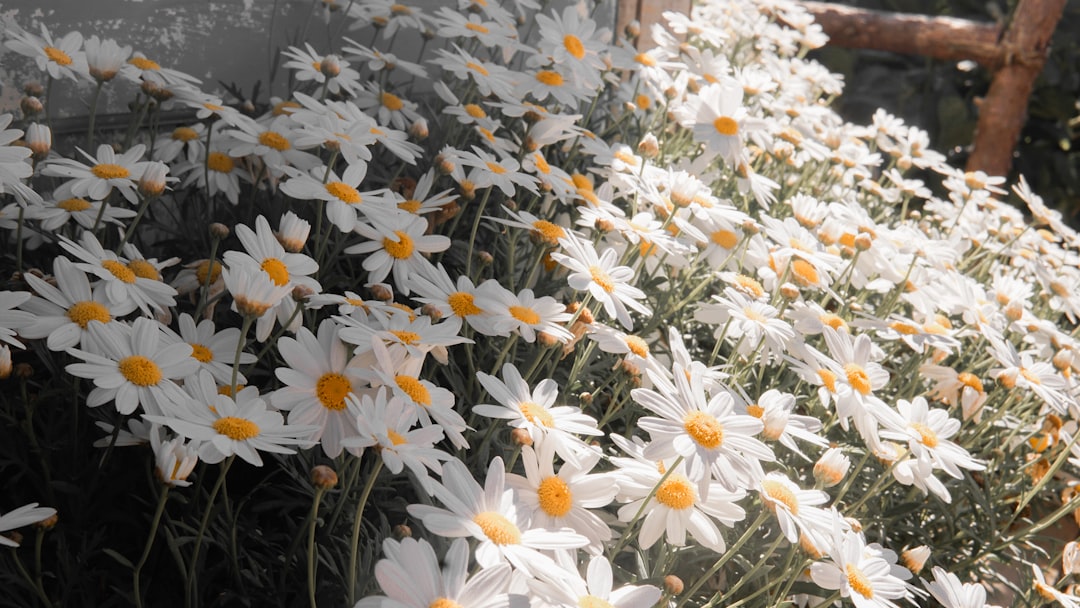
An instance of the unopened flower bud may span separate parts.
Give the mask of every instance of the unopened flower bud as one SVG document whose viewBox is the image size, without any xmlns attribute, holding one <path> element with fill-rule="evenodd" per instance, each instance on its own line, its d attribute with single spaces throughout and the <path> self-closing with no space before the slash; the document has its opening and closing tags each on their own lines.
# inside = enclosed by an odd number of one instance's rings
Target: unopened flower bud
<svg viewBox="0 0 1080 608">
<path fill-rule="evenodd" d="M 751 219 L 748 219 L 743 221 L 740 227 L 746 234 L 753 235 L 758 234 L 760 231 L 758 224 Z"/>
<path fill-rule="evenodd" d="M 44 87 L 38 82 L 32 81 L 25 84 L 24 83 L 23 92 L 28 96 L 39 98 L 44 94 Z"/>
<path fill-rule="evenodd" d="M 426 139 L 429 135 L 429 130 L 427 121 L 423 118 L 419 118 L 411 124 L 408 130 L 408 134 L 414 139 L 419 141 Z"/>
<path fill-rule="evenodd" d="M 862 533 L 863 527 L 860 521 L 852 517 L 844 517 L 845 522 L 847 523 L 853 532 L 858 533 Z"/>
<path fill-rule="evenodd" d="M 51 530 L 58 522 L 58 516 L 55 512 L 52 515 L 42 520 L 35 523 L 34 526 L 42 530 Z"/>
<path fill-rule="evenodd" d="M 793 301 L 798 299 L 800 295 L 800 291 L 798 287 L 792 283 L 786 282 L 780 286 L 780 293 L 783 298 Z"/>
<path fill-rule="evenodd" d="M 1080 574 L 1080 544 L 1076 541 L 1071 541 L 1064 546 L 1062 557 L 1062 576 Z"/>
<path fill-rule="evenodd" d="M 291 296 L 295 302 L 304 302 L 309 297 L 315 294 L 315 292 L 311 287 L 304 285 L 297 285 L 292 288 Z"/>
<path fill-rule="evenodd" d="M 663 580 L 663 584 L 665 592 L 673 596 L 680 595 L 684 589 L 684 584 L 681 578 L 673 574 L 666 575 Z"/>
<path fill-rule="evenodd" d="M 373 298 L 385 302 L 393 301 L 393 292 L 386 284 L 378 283 L 370 286 L 369 288 Z"/>
<path fill-rule="evenodd" d="M 425 28 L 422 32 L 421 35 L 423 39 L 428 41 L 433 40 L 436 36 L 436 32 L 429 28 Z"/>
<path fill-rule="evenodd" d="M 52 143 L 52 135 L 49 127 L 38 123 L 33 123 L 28 126 L 25 137 L 25 141 L 32 152 L 35 160 L 40 160 L 45 158 L 51 149 Z"/>
<path fill-rule="evenodd" d="M 859 251 L 865 251 L 871 249 L 873 242 L 872 237 L 866 233 L 861 233 L 857 235 L 854 242 L 855 248 Z"/>
<path fill-rule="evenodd" d="M 301 218 L 291 211 L 288 211 L 281 219 L 279 226 L 279 230 L 275 233 L 275 237 L 285 250 L 290 253 L 298 253 L 302 251 L 308 239 L 311 227 L 309 222 Z"/>
<path fill-rule="evenodd" d="M 514 444 L 518 446 L 533 446 L 533 440 L 528 430 L 523 428 L 516 428 L 511 431 L 511 439 Z"/>
<path fill-rule="evenodd" d="M 25 116 L 28 117 L 36 116 L 44 111 L 44 105 L 39 97 L 27 96 L 20 99 L 20 109 Z"/>
<path fill-rule="evenodd" d="M 210 224 L 209 229 L 211 236 L 216 239 L 222 240 L 228 237 L 230 233 L 230 229 L 222 223 L 215 222 Z"/>
<path fill-rule="evenodd" d="M 493 255 L 489 252 L 481 250 L 476 253 L 476 257 L 477 261 L 486 266 L 492 264 L 494 260 Z"/>
<path fill-rule="evenodd" d="M 902 552 L 900 561 L 904 566 L 914 574 L 918 575 L 924 567 L 927 560 L 931 554 L 931 549 L 925 545 L 921 545 Z"/>
<path fill-rule="evenodd" d="M 412 531 L 410 527 L 404 524 L 398 524 L 393 527 L 392 532 L 393 537 L 397 540 L 401 540 L 405 538 L 412 538 Z"/>
<path fill-rule="evenodd" d="M 592 393 L 588 392 L 582 392 L 578 397 L 580 402 L 583 406 L 591 404 L 593 401 L 593 397 Z"/>
<path fill-rule="evenodd" d="M 659 144 L 656 136 L 651 133 L 647 133 L 638 144 L 637 149 L 638 153 L 643 157 L 647 159 L 655 158 L 659 153 Z"/>
<path fill-rule="evenodd" d="M 239 108 L 241 112 L 247 115 L 251 116 L 256 113 L 256 107 L 252 100 L 248 99 L 244 99 L 241 104 Z"/>
<path fill-rule="evenodd" d="M 551 348 L 561 344 L 559 338 L 545 331 L 538 332 L 537 341 L 543 348 Z"/>
<path fill-rule="evenodd" d="M 14 369 L 14 373 L 17 378 L 22 379 L 30 379 L 34 374 L 34 368 L 28 363 L 24 363 L 15 364 Z"/>
<path fill-rule="evenodd" d="M 840 483 L 846 475 L 850 467 L 850 461 L 840 448 L 829 448 L 824 453 L 814 466 L 813 471 L 814 477 L 818 481 L 825 487 L 832 487 Z"/>
<path fill-rule="evenodd" d="M 327 490 L 336 486 L 338 482 L 338 476 L 332 468 L 326 465 L 317 465 L 311 471 L 311 481 L 315 487 L 323 490 Z"/>
<path fill-rule="evenodd" d="M 424 305 L 421 309 L 421 314 L 422 314 L 428 317 L 434 322 L 438 321 L 442 318 L 442 314 L 437 306 L 429 303 Z"/>
<path fill-rule="evenodd" d="M 639 21 L 635 19 L 626 24 L 624 28 L 624 33 L 627 38 L 633 40 L 639 37 L 641 33 L 641 25 Z"/>
<path fill-rule="evenodd" d="M 13 363 L 10 348 L 6 345 L 0 345 L 0 380 L 4 380 L 10 377 L 13 371 Z"/>
<path fill-rule="evenodd" d="M 168 167 L 165 163 L 158 161 L 151 161 L 146 167 L 143 174 L 138 183 L 138 191 L 145 197 L 150 198 L 160 196 L 164 191 L 166 187 L 166 177 L 169 171 Z"/>
<path fill-rule="evenodd" d="M 434 165 L 439 172 L 444 175 L 448 175 L 453 172 L 456 166 L 451 157 L 450 156 L 442 154 L 435 156 Z"/>
<path fill-rule="evenodd" d="M 319 65 L 320 72 L 328 78 L 333 78 L 338 76 L 341 72 L 340 58 L 333 54 L 329 54 L 322 59 Z"/>
<path fill-rule="evenodd" d="M 159 102 L 167 101 L 169 99 L 173 97 L 173 92 L 151 80 L 143 80 L 140 86 L 142 92 Z"/>
<path fill-rule="evenodd" d="M 1010 321 L 1015 322 L 1023 318 L 1024 312 L 1024 307 L 1019 301 L 1013 301 L 1004 310 L 1005 315 Z"/>
</svg>

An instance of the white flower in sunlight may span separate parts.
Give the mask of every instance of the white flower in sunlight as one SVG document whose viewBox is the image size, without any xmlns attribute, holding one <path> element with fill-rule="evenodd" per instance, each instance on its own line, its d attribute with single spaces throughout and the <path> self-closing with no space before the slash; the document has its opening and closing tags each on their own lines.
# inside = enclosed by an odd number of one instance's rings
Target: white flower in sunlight
<svg viewBox="0 0 1080 608">
<path fill-rule="evenodd" d="M 441 252 L 450 248 L 451 240 L 444 235 L 428 234 L 428 222 L 424 218 L 407 213 L 398 213 L 368 216 L 372 223 L 357 222 L 353 229 L 368 241 L 347 247 L 343 252 L 350 255 L 364 255 L 362 266 L 368 273 L 368 281 L 372 283 L 382 282 L 392 271 L 395 288 L 408 296 L 411 292 L 409 278 L 431 264 L 424 256 L 428 254 Z"/>
<path fill-rule="evenodd" d="M 552 253 L 551 258 L 572 271 L 566 280 L 571 287 L 580 291 L 588 291 L 593 298 L 602 303 L 607 314 L 618 319 L 622 326 L 629 330 L 633 328 L 633 322 L 629 314 L 627 307 L 644 315 L 651 315 L 651 310 L 638 300 L 646 299 L 646 294 L 630 283 L 635 277 L 632 268 L 618 265 L 618 255 L 614 249 L 608 248 L 599 256 L 592 244 L 569 234 L 559 241 L 565 249 L 567 253 Z"/>
<path fill-rule="evenodd" d="M 852 531 L 835 530 L 832 537 L 832 546 L 828 552 L 831 561 L 813 563 L 810 568 L 811 579 L 823 589 L 838 590 L 842 598 L 850 598 L 857 608 L 899 608 L 893 600 L 905 598 L 911 596 L 903 581 L 892 574 L 890 563 L 876 552 L 869 549 L 860 535 Z"/>
<path fill-rule="evenodd" d="M 923 584 L 927 591 L 945 608 L 986 608 L 986 589 L 979 583 L 964 583 L 955 575 L 936 565 L 932 571 L 934 578 L 933 582 L 923 580 Z"/>
</svg>

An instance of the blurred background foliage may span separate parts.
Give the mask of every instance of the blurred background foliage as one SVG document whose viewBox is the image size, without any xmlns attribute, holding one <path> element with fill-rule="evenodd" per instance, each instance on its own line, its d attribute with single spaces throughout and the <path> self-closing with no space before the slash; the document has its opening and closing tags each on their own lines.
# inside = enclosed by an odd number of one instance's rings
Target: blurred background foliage
<svg viewBox="0 0 1080 608">
<path fill-rule="evenodd" d="M 942 62 L 918 56 L 868 50 L 854 50 L 828 46 L 815 52 L 813 56 L 845 79 L 845 92 L 834 105 L 848 121 L 867 124 L 878 107 L 928 131 L 933 147 L 947 154 L 952 165 L 965 166 L 978 116 L 977 103 L 987 93 L 993 73 L 973 63 Z M 1059 210 L 1073 227 L 1080 227 L 1080 52 L 1080 0 L 1069 0 L 1056 31 L 1047 63 L 1036 83 L 1028 108 L 1028 119 L 1015 151 L 1010 184 L 1022 173 L 1050 206 Z M 829 0 L 834 3 L 868 9 L 960 18 L 1007 24 L 1017 3 L 1013 0 Z"/>
</svg>

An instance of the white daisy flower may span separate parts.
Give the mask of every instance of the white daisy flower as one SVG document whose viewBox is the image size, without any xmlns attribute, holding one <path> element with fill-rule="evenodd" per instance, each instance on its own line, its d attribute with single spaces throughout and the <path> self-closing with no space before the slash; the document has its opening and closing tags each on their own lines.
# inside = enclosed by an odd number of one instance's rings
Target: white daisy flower
<svg viewBox="0 0 1080 608">
<path fill-rule="evenodd" d="M 601 303 L 609 316 L 617 318 L 624 328 L 629 330 L 633 328 L 633 323 L 626 308 L 632 309 L 644 315 L 650 315 L 652 311 L 638 300 L 644 300 L 647 294 L 631 284 L 635 275 L 631 268 L 624 266 L 618 266 L 618 253 L 612 248 L 605 249 L 602 254 L 598 255 L 593 245 L 571 235 L 559 240 L 567 253 L 552 253 L 551 258 L 571 270 L 571 274 L 566 279 L 571 288 L 581 291 L 588 291 L 592 297 Z"/>
<path fill-rule="evenodd" d="M 416 504 L 408 506 L 408 514 L 420 520 L 431 533 L 447 537 L 471 537 L 479 541 L 475 554 L 477 563 L 486 568 L 507 562 L 519 571 L 531 577 L 542 577 L 559 580 L 565 577 L 562 569 L 549 557 L 540 551 L 575 549 L 588 545 L 588 539 L 568 529 L 555 530 L 529 527 L 514 499 L 514 492 L 505 486 L 505 465 L 500 457 L 495 457 L 489 465 L 484 485 L 478 484 L 461 460 L 451 459 L 443 465 L 442 483 L 429 483 L 433 495 L 448 508 Z"/>
<path fill-rule="evenodd" d="M 558 396 L 558 385 L 553 379 L 543 379 L 531 390 L 514 365 L 508 362 L 502 369 L 502 380 L 482 372 L 477 372 L 477 379 L 493 399 L 501 405 L 479 404 L 473 407 L 474 413 L 492 418 L 506 419 L 511 427 L 526 429 L 534 442 L 551 441 L 555 452 L 567 463 L 574 463 L 580 467 L 584 453 L 591 450 L 583 440 L 575 436 L 579 434 L 593 436 L 603 435 L 603 431 L 599 430 L 595 419 L 582 413 L 579 408 L 567 406 L 554 406 Z"/>
<path fill-rule="evenodd" d="M 254 466 L 262 466 L 261 451 L 292 455 L 296 451 L 289 446 L 311 446 L 308 436 L 317 429 L 308 426 L 286 425 L 283 415 L 269 408 L 256 387 L 246 387 L 236 393 L 235 399 L 227 395 L 216 394 L 208 401 L 189 397 L 170 411 L 168 415 L 144 415 L 145 420 L 167 426 L 182 436 L 197 441 L 199 457 L 207 463 L 215 464 L 234 454 Z M 200 376 L 211 382 L 208 372 L 201 372 Z"/>
<path fill-rule="evenodd" d="M 911 401 L 901 399 L 897 401 L 897 407 L 904 422 L 903 426 L 890 426 L 881 432 L 882 437 L 899 441 L 907 441 L 910 451 L 916 458 L 928 460 L 954 478 L 961 479 L 963 475 L 960 469 L 975 470 L 982 470 L 986 467 L 973 457 L 962 447 L 949 439 L 959 432 L 961 425 L 960 421 L 949 417 L 946 409 L 929 409 L 926 399 L 920 395 Z"/>
<path fill-rule="evenodd" d="M 600 509 L 611 503 L 617 491 L 615 478 L 606 474 L 588 474 L 601 458 L 600 452 L 585 452 L 578 463 L 564 463 L 556 475 L 553 462 L 555 442 L 543 440 L 534 444 L 535 448 L 524 446 L 521 453 L 525 476 L 510 474 L 507 478 L 509 485 L 517 490 L 518 498 L 529 515 L 532 525 L 553 529 L 570 528 L 588 538 L 590 542 L 586 550 L 594 555 L 600 554 L 611 537 L 611 531 L 608 525 L 589 509 Z"/>
<path fill-rule="evenodd" d="M 563 343 L 573 339 L 573 334 L 562 324 L 570 320 L 572 316 L 563 304 L 548 296 L 536 297 L 532 289 L 524 289 L 517 294 L 503 288 L 498 283 L 491 283 L 489 289 L 485 289 L 474 301 L 482 309 L 491 313 L 491 327 L 497 335 L 505 335 L 515 331 L 528 343 L 535 342 L 537 333 L 541 332 Z"/>
<path fill-rule="evenodd" d="M 16 27 L 6 26 L 5 32 L 9 38 L 3 44 L 17 53 L 34 59 L 39 69 L 47 72 L 50 77 L 55 79 L 66 78 L 78 80 L 80 76 L 88 75 L 86 56 L 82 50 L 83 40 L 81 33 L 73 31 L 58 39 L 54 39 L 43 23 L 40 26 L 41 37 Z"/>
<path fill-rule="evenodd" d="M 805 531 L 812 537 L 818 537 L 829 532 L 833 523 L 831 513 L 819 507 L 829 501 L 829 495 L 820 490 L 803 490 L 782 473 L 770 472 L 758 482 L 757 489 L 764 505 L 775 514 L 785 537 L 792 543 L 799 542 L 800 532 Z"/>
<path fill-rule="evenodd" d="M 840 591 L 841 597 L 850 598 L 857 608 L 899 608 L 893 600 L 907 598 L 911 595 L 904 582 L 891 573 L 891 565 L 878 553 L 869 549 L 862 538 L 855 532 L 834 530 L 832 545 L 828 553 L 832 561 L 815 563 L 810 566 L 810 574 L 813 581 L 823 589 Z"/>
<path fill-rule="evenodd" d="M 576 566 L 567 567 L 570 576 L 557 585 L 544 581 L 537 581 L 530 586 L 552 600 L 552 606 L 598 608 L 650 608 L 658 603 L 662 594 L 660 589 L 652 585 L 624 585 L 617 589 L 613 589 L 614 583 L 611 564 L 606 556 L 598 555 L 589 559 L 586 576 L 584 580 L 576 571 Z"/>
<path fill-rule="evenodd" d="M 146 149 L 143 144 L 137 144 L 118 156 L 111 145 L 101 144 L 95 157 L 79 149 L 77 150 L 92 164 L 88 165 L 71 159 L 62 158 L 49 161 L 42 169 L 42 175 L 71 178 L 59 187 L 54 195 L 58 198 L 88 197 L 94 200 L 104 200 L 116 187 L 127 201 L 134 205 L 138 203 L 137 182 L 150 162 L 141 160 Z"/>
<path fill-rule="evenodd" d="M 964 583 L 955 575 L 936 565 L 932 570 L 934 582 L 923 580 L 923 584 L 927 591 L 945 608 L 983 608 L 987 607 L 986 598 L 986 589 L 979 583 Z"/>
<path fill-rule="evenodd" d="M 32 313 L 21 310 L 11 310 L 16 307 L 24 304 L 31 298 L 32 294 L 27 292 L 0 291 L 0 342 L 4 342 L 19 348 L 24 348 L 23 344 L 16 339 L 16 330 L 33 324 L 36 320 Z"/>
<path fill-rule="evenodd" d="M 356 397 L 363 385 L 357 369 L 348 367 L 349 355 L 346 346 L 338 337 L 338 327 L 332 319 L 325 319 L 319 324 L 317 336 L 305 327 L 299 327 L 295 339 L 285 336 L 278 339 L 276 348 L 287 366 L 275 369 L 275 375 L 285 385 L 270 395 L 270 401 L 276 408 L 290 412 L 289 423 L 312 426 L 317 429 L 309 438 L 320 443 L 324 453 L 331 458 L 339 457 L 345 439 L 357 435 L 355 421 L 359 411 L 356 406 Z"/>
<path fill-rule="evenodd" d="M 370 217 L 372 224 L 358 222 L 353 229 L 368 241 L 347 247 L 343 252 L 350 255 L 361 254 L 366 255 L 361 266 L 369 272 L 368 281 L 374 283 L 382 282 L 392 271 L 396 289 L 407 295 L 411 294 L 409 276 L 420 272 L 420 268 L 431 264 L 425 259 L 424 254 L 443 252 L 451 246 L 450 238 L 442 235 L 427 234 L 428 222 L 424 218 L 406 213 L 396 213 L 388 216 L 378 215 Z"/>
<path fill-rule="evenodd" d="M 174 437 L 166 442 L 162 437 L 162 428 L 155 425 L 150 432 L 150 442 L 155 458 L 155 474 L 159 481 L 168 486 L 175 487 L 186 487 L 192 484 L 186 479 L 193 471 L 198 461 L 198 454 L 194 445 L 190 443 L 185 443 L 183 437 Z"/>
<path fill-rule="evenodd" d="M 166 328 L 166 338 L 173 342 L 184 342 L 192 347 L 192 358 L 199 362 L 199 369 L 208 371 L 217 383 L 223 385 L 231 383 L 233 367 L 239 342 L 241 338 L 239 328 L 228 327 L 216 333 L 214 321 L 205 318 L 196 325 L 192 316 L 184 312 L 178 319 L 179 335 Z M 255 354 L 241 352 L 238 364 L 249 365 L 257 360 Z M 237 382 L 244 385 L 247 381 L 242 374 L 237 372 Z"/>
<path fill-rule="evenodd" d="M 406 538 L 399 541 L 388 539 L 383 542 L 383 549 L 386 556 L 375 565 L 375 577 L 386 596 L 370 596 L 357 603 L 356 608 L 451 608 L 460 606 L 485 607 L 527 608 L 530 603 L 526 595 L 508 594 L 512 570 L 505 563 L 482 569 L 469 578 L 469 549 L 466 539 L 457 539 L 451 543 L 442 566 L 431 545 L 425 540 Z"/>
<path fill-rule="evenodd" d="M 388 390 L 380 389 L 375 392 L 374 398 L 367 392 L 360 397 L 358 408 L 360 415 L 356 418 L 357 436 L 344 438 L 341 443 L 352 452 L 374 446 L 378 451 L 379 457 L 393 475 L 397 475 L 407 468 L 426 487 L 429 479 L 427 470 L 441 474 L 443 461 L 450 459 L 450 455 L 434 446 L 443 440 L 443 428 L 436 424 L 412 428 L 416 421 L 416 411 L 397 396 L 391 396 Z"/>
<path fill-rule="evenodd" d="M 84 362 L 70 364 L 64 369 L 73 376 L 92 380 L 96 386 L 87 397 L 87 405 L 93 408 L 113 400 L 120 414 L 132 414 L 141 404 L 145 412 L 156 415 L 172 410 L 174 405 L 185 400 L 185 394 L 174 381 L 197 373 L 199 362 L 191 356 L 192 347 L 185 343 L 158 346 L 163 341 L 160 325 L 157 321 L 145 318 L 137 318 L 131 327 L 120 323 L 106 325 L 96 321 L 89 322 L 88 330 L 94 346 L 92 350 L 69 349 L 68 353 Z"/>
<path fill-rule="evenodd" d="M 40 522 L 56 515 L 56 509 L 45 507 L 37 507 L 38 503 L 30 503 L 8 512 L 0 516 L 0 533 L 15 529 L 31 524 Z M 19 547 L 18 543 L 4 535 L 0 534 L 0 545 L 5 545 L 11 547 Z"/>
<path fill-rule="evenodd" d="M 175 306 L 176 289 L 161 281 L 141 276 L 131 266 L 131 262 L 104 248 L 92 232 L 85 231 L 79 244 L 62 236 L 59 237 L 61 247 L 81 261 L 75 264 L 76 267 L 101 279 L 94 285 L 94 293 L 103 292 L 111 305 L 129 312 L 137 307 L 146 315 Z"/>
</svg>

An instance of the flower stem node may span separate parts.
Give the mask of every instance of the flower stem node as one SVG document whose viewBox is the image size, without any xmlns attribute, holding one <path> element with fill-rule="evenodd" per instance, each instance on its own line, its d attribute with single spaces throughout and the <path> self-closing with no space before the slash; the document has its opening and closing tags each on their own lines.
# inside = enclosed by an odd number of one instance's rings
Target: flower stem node
<svg viewBox="0 0 1080 608">
<path fill-rule="evenodd" d="M 670 574 L 664 577 L 663 582 L 665 592 L 673 596 L 679 596 L 684 590 L 684 583 L 681 578 L 673 574 Z"/>
</svg>

